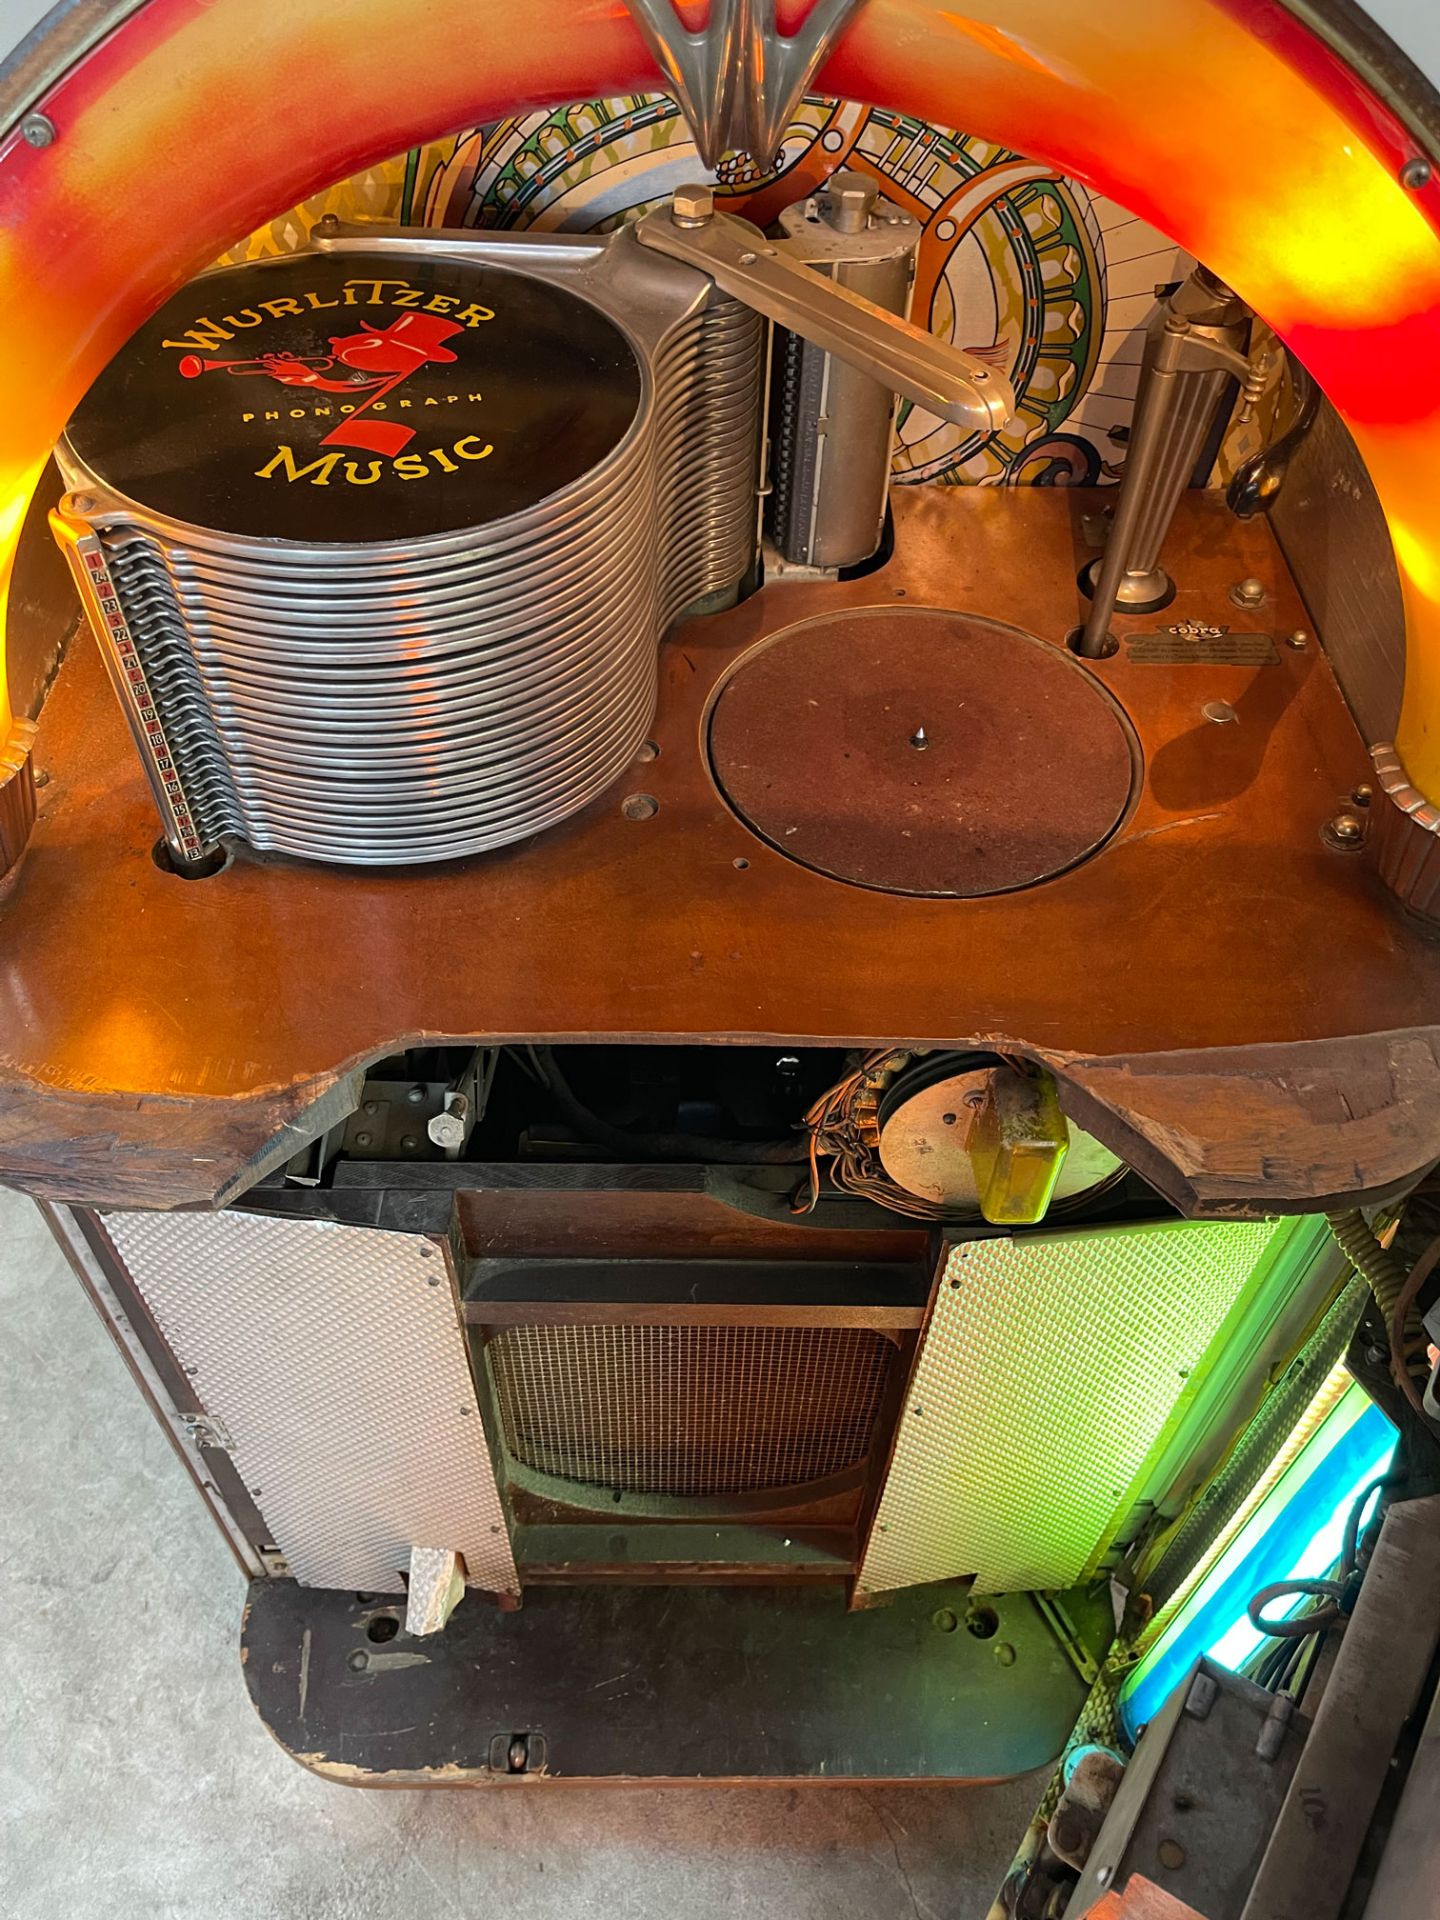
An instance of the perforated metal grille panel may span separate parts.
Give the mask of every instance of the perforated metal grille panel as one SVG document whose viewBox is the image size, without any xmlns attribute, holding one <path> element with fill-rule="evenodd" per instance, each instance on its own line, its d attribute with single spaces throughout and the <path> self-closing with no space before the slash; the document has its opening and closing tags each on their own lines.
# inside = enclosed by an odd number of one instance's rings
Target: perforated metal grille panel
<svg viewBox="0 0 1440 1920">
<path fill-rule="evenodd" d="M 625 1492 L 687 1496 L 741 1493 L 813 1482 L 862 1462 L 868 1452 L 895 1348 L 885 1337 L 869 1329 L 845 1327 L 588 1325 L 514 1327 L 498 1332 L 486 1347 L 505 1443 L 514 1458 L 538 1472 Z"/>
<path fill-rule="evenodd" d="M 1178 1224 L 971 1243 L 951 1248 L 900 1422 L 893 1457 L 859 1575 L 860 1589 L 875 1591 L 974 1575 L 977 1593 L 1062 1588 L 1078 1580 L 1117 1526 L 1135 1478 L 1278 1228 L 1274 1223 Z"/>
<path fill-rule="evenodd" d="M 102 1223 L 198 1395 L 232 1442 L 234 1461 L 294 1575 L 305 1585 L 396 1592 L 412 1546 L 454 1548 L 463 1555 L 470 1583 L 491 1591 L 518 1592 L 515 1568 L 472 1381 L 447 1251 L 416 1235 L 240 1214 L 108 1213 Z"/>
</svg>

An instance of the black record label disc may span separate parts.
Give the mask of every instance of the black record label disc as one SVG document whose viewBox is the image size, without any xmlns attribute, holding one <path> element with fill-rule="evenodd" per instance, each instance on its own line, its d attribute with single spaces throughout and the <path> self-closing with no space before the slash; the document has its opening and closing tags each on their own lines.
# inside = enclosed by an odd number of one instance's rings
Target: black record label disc
<svg viewBox="0 0 1440 1920">
<path fill-rule="evenodd" d="M 218 532 L 312 543 L 395 542 L 476 527 L 533 506 L 589 471 L 617 446 L 636 417 L 641 397 L 640 365 L 622 331 L 586 299 L 515 271 L 415 255 L 345 252 L 295 256 L 223 270 L 189 284 L 144 325 L 91 388 L 69 424 L 69 445 L 101 481 L 158 514 Z"/>
</svg>

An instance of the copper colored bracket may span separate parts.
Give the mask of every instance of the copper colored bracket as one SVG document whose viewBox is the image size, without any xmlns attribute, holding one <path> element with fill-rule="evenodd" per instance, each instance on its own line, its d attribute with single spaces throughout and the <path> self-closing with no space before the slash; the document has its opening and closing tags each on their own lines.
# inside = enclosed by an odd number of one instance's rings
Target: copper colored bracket
<svg viewBox="0 0 1440 1920">
<path fill-rule="evenodd" d="M 31 756 L 36 732 L 35 724 L 27 720 L 14 720 L 8 740 L 0 751 L 0 879 L 9 874 L 25 851 L 36 816 L 36 797 Z"/>
</svg>

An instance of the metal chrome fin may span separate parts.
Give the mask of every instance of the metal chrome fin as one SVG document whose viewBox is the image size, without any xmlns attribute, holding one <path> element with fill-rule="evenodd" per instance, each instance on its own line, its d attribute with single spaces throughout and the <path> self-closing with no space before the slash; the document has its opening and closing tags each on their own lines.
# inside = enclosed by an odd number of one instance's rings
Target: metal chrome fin
<svg viewBox="0 0 1440 1920">
<path fill-rule="evenodd" d="M 727 151 L 746 151 L 759 165 L 768 165 L 808 85 L 860 0 L 817 0 L 794 35 L 782 36 L 776 23 L 776 0 L 710 0 L 709 16 L 703 30 L 687 31 L 670 0 L 625 0 L 629 10 L 687 120 L 704 164 L 712 170 Z"/>
</svg>

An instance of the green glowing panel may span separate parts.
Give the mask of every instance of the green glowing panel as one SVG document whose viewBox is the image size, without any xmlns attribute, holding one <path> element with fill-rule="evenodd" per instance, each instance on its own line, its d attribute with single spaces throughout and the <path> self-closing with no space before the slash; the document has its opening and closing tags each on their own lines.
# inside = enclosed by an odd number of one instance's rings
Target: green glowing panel
<svg viewBox="0 0 1440 1920">
<path fill-rule="evenodd" d="M 972 1241 L 949 1246 L 857 1584 L 865 1592 L 973 1576 L 977 1593 L 1066 1588 L 1089 1572 L 1132 1503 L 1137 1482 L 1243 1313 L 1249 1286 L 1286 1223 L 1188 1223 Z"/>
</svg>

